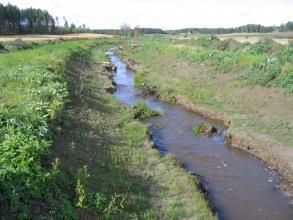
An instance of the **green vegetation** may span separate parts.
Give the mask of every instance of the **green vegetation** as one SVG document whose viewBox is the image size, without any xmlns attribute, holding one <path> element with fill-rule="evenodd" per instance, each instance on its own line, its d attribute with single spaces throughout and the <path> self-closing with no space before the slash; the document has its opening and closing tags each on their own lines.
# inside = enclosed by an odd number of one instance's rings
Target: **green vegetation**
<svg viewBox="0 0 293 220">
<path fill-rule="evenodd" d="M 217 132 L 217 129 L 211 125 L 203 123 L 196 123 L 193 127 L 193 131 L 195 135 L 202 135 L 211 136 L 213 133 Z"/>
<path fill-rule="evenodd" d="M 292 92 L 292 65 L 293 49 L 292 44 L 284 45 L 280 45 L 268 39 L 266 39 L 255 44 L 245 43 L 239 43 L 230 39 L 223 41 L 214 36 L 202 36 L 195 39 L 176 41 L 171 44 L 164 39 L 143 38 L 142 44 L 144 49 L 165 55 L 170 53 L 170 56 L 184 59 L 192 63 L 211 66 L 213 71 L 220 73 L 228 72 L 239 67 L 245 68 L 245 71 L 241 76 L 243 80 L 252 85 L 271 86 L 275 86 L 285 88 L 290 92 Z M 142 78 L 146 75 L 145 70 L 140 70 L 136 79 L 135 84 L 140 87 L 143 82 Z M 138 59 L 143 58 L 145 51 L 139 51 L 135 54 Z"/>
<path fill-rule="evenodd" d="M 215 219 L 197 186 L 197 179 L 183 170 L 171 156 L 161 157 L 158 151 L 147 146 L 147 126 L 133 119 L 133 112 L 139 112 L 140 118 L 155 114 L 140 103 L 133 110 L 121 104 L 105 91 L 110 82 L 100 62 L 106 60 L 105 49 L 110 44 L 116 43 L 116 39 L 97 39 L 60 42 L 41 46 L 37 48 L 0 54 L 0 161 L 1 165 L 0 180 L 0 211 L 5 218 L 28 219 L 76 219 L 80 218 L 113 219 L 176 219 L 180 218 Z"/>
<path fill-rule="evenodd" d="M 132 116 L 136 119 L 143 119 L 151 117 L 160 115 L 161 114 L 158 110 L 154 110 L 150 109 L 149 108 L 144 102 L 140 102 L 136 103 L 133 107 L 133 112 L 134 116 Z"/>
<path fill-rule="evenodd" d="M 202 128 L 203 124 L 199 123 L 200 124 L 195 124 L 193 127 L 193 131 L 195 135 L 200 135 L 201 133 Z"/>
<path fill-rule="evenodd" d="M 1 209 L 8 211 L 19 218 L 30 218 L 30 214 L 43 214 L 37 213 L 36 207 L 40 206 L 39 211 L 45 211 L 43 209 L 54 209 L 59 215 L 64 215 L 65 208 L 68 212 L 75 213 L 66 196 L 61 192 L 58 180 L 59 176 L 59 161 L 51 158 L 48 149 L 52 140 L 54 129 L 50 126 L 50 122 L 54 121 L 63 108 L 68 95 L 64 73 L 68 60 L 78 58 L 85 59 L 89 57 L 88 52 L 89 45 L 85 44 L 81 41 L 65 43 L 55 46 L 48 45 L 35 50 L 30 50 L 6 54 L 0 56 L 0 73 L 1 77 L 0 84 L 1 91 L 0 104 L 0 121 L 1 127 L 0 131 L 1 171 L 0 179 L 1 191 Z M 47 204 L 44 208 L 42 204 Z M 55 52 L 53 55 L 51 51 Z"/>
<path fill-rule="evenodd" d="M 75 57 L 86 58 L 88 45 L 79 46 L 80 42 L 72 42 L 55 46 L 45 46 L 35 50 L 30 50 L 6 54 L 0 56 L 0 73 L 1 77 L 0 84 L 1 91 L 0 104 L 0 121 L 1 127 L 0 131 L 1 171 L 0 179 L 1 191 L 1 207 L 19 218 L 30 218 L 30 213 L 41 214 L 36 207 L 40 209 L 55 209 L 57 214 L 64 215 L 65 210 L 70 213 L 75 213 L 66 195 L 60 191 L 60 186 L 58 181 L 59 175 L 59 161 L 50 156 L 48 149 L 52 140 L 53 130 L 49 123 L 56 119 L 57 116 L 63 108 L 68 95 L 66 85 L 66 81 L 63 74 L 66 68 L 66 61 Z M 52 65 L 52 71 L 48 70 L 48 64 Z M 53 49 L 55 51 L 54 55 L 50 56 Z M 47 204 L 44 208 L 42 204 Z"/>
<path fill-rule="evenodd" d="M 43 41 L 38 42 L 30 41 L 24 41 L 21 39 L 17 39 L 14 41 L 9 41 L 0 43 L 0 54 L 2 53 L 6 53 L 21 50 L 33 49 L 50 43 L 55 43 L 57 42 L 53 42 L 47 41 L 49 42 Z"/>
<path fill-rule="evenodd" d="M 144 83 L 144 78 L 146 74 L 146 71 L 142 69 L 139 69 L 136 73 L 134 80 L 134 83 L 135 87 L 143 87 Z"/>
</svg>

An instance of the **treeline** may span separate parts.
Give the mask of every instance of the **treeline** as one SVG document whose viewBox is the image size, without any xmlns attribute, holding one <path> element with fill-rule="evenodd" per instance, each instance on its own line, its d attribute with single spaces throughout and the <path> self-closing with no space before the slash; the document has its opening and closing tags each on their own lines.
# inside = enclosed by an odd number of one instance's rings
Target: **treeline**
<svg viewBox="0 0 293 220">
<path fill-rule="evenodd" d="M 0 3 L 0 34 L 61 34 L 81 32 L 87 31 L 85 25 L 78 27 L 76 27 L 73 23 L 69 25 L 69 22 L 63 16 L 64 25 L 59 25 L 59 17 L 54 18 L 47 10 L 36 9 L 34 8 L 20 9 L 16 6 L 11 4 L 4 5 Z"/>
<path fill-rule="evenodd" d="M 166 31 L 167 33 L 172 34 L 188 33 L 193 34 L 197 33 L 204 34 L 218 34 L 239 33 L 267 33 L 279 31 L 280 32 L 293 31 L 293 22 L 290 21 L 285 24 L 283 24 L 279 26 L 266 26 L 255 24 L 249 24 L 242 26 L 234 28 L 189 28 L 174 30 L 170 30 Z"/>
<path fill-rule="evenodd" d="M 249 24 L 242 26 L 234 28 L 188 28 L 173 30 L 164 30 L 157 28 L 139 28 L 136 30 L 137 28 L 138 27 L 136 27 L 132 29 L 128 26 L 121 27 L 121 29 L 104 29 L 92 30 L 92 32 L 101 34 L 120 35 L 125 35 L 126 29 L 129 34 L 133 33 L 131 31 L 138 31 L 140 35 L 141 34 L 182 34 L 180 33 L 189 34 L 187 33 L 194 34 L 198 33 L 203 34 L 217 34 L 240 33 L 263 33 L 280 32 L 293 31 L 293 22 L 290 22 L 290 21 L 285 24 L 283 24 L 279 26 L 265 26 L 257 24 Z"/>
<path fill-rule="evenodd" d="M 114 29 L 101 29 L 91 30 L 91 32 L 101 34 L 119 35 L 125 35 L 125 30 L 134 31 L 138 31 L 140 35 L 141 34 L 166 34 L 166 32 L 161 29 L 157 28 L 142 28 L 136 27 L 132 29 L 129 26 L 128 28 Z"/>
</svg>

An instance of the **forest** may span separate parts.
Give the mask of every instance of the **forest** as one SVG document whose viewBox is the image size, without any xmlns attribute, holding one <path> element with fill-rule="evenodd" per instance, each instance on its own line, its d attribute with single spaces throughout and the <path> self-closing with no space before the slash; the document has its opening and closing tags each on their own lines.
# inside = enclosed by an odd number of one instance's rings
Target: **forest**
<svg viewBox="0 0 293 220">
<path fill-rule="evenodd" d="M 73 23 L 69 24 L 65 17 L 61 18 L 57 17 L 54 18 L 47 10 L 43 10 L 34 8 L 21 9 L 14 5 L 10 4 L 4 5 L 0 3 L 0 34 L 10 35 L 17 34 L 59 34 L 76 33 L 83 32 L 87 30 L 86 26 L 84 25 L 77 27 Z M 61 25 L 61 21 L 65 23 Z"/>
</svg>

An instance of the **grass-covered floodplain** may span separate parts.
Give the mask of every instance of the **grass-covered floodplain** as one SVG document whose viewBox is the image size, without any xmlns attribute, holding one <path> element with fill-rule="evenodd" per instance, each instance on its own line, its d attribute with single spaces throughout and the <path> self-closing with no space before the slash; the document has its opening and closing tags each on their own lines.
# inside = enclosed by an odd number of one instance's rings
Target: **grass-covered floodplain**
<svg viewBox="0 0 293 220">
<path fill-rule="evenodd" d="M 207 117 L 222 121 L 229 128 L 225 133 L 232 145 L 243 148 L 263 159 L 282 174 L 286 180 L 292 183 L 293 145 L 292 133 L 293 125 L 293 117 L 292 113 L 293 105 L 292 87 L 293 83 L 293 52 L 292 41 L 284 45 L 279 44 L 269 39 L 265 39 L 254 44 L 248 43 L 240 43 L 232 39 L 220 40 L 215 36 L 199 36 L 191 39 L 173 38 L 158 36 L 142 37 L 126 43 L 121 54 L 125 59 L 130 57 L 136 61 L 137 73 L 135 81 L 137 86 L 157 94 L 157 96 L 166 101 L 178 103 Z"/>
<path fill-rule="evenodd" d="M 106 72 L 101 63 L 106 61 L 105 52 L 106 48 L 117 43 L 117 39 L 95 39 L 67 41 L 41 45 L 37 48 L 0 54 L 0 190 L 0 212 L 2 217 L 16 219 L 174 219 L 215 219 L 197 185 L 197 181 L 195 177 L 185 172 L 171 156 L 161 157 L 156 149 L 151 149 L 147 135 L 147 126 L 133 119 L 135 111 L 121 104 L 105 91 L 111 83 L 111 73 Z"/>
</svg>

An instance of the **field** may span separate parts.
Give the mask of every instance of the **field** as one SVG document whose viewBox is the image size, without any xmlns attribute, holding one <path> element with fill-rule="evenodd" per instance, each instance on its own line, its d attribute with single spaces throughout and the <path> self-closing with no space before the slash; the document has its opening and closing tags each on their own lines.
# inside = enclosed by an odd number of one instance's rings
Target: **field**
<svg viewBox="0 0 293 220">
<path fill-rule="evenodd" d="M 281 45 L 269 39 L 265 39 L 254 44 L 246 43 L 240 43 L 232 39 L 222 41 L 214 36 L 203 36 L 192 39 L 179 39 L 159 37 L 143 37 L 124 44 L 124 49 L 121 54 L 125 59 L 132 58 L 138 71 L 136 76 L 137 86 L 155 93 L 163 100 L 180 104 L 207 117 L 220 121 L 229 128 L 225 133 L 226 139 L 233 146 L 242 148 L 262 159 L 282 174 L 287 183 L 288 188 L 292 187 L 293 153 L 293 140 L 292 136 L 293 126 L 293 93 L 293 50 L 292 43 Z"/>
<path fill-rule="evenodd" d="M 261 40 L 267 39 L 271 39 L 276 42 L 283 45 L 288 43 L 288 42 L 293 40 L 293 32 L 278 32 L 274 33 L 241 33 L 221 34 L 214 35 L 216 36 L 220 39 L 222 40 L 233 39 L 237 41 L 238 42 L 243 43 L 247 42 L 248 43 L 256 43 Z M 197 35 L 184 35 L 180 36 L 176 35 L 171 35 L 168 37 L 175 39 L 195 39 L 201 36 L 202 35 L 195 34 Z"/>
<path fill-rule="evenodd" d="M 13 41 L 16 39 L 21 38 L 25 41 L 43 41 L 61 39 L 59 38 L 68 39 L 89 39 L 105 37 L 113 37 L 110 35 L 97 34 L 85 33 L 81 33 L 79 34 L 75 34 L 57 35 L 21 35 L 1 36 L 0 34 L 0 42 Z"/>
<path fill-rule="evenodd" d="M 263 39 L 267 38 L 272 39 L 276 42 L 282 44 L 286 44 L 291 40 L 293 40 L 293 32 L 277 32 L 275 33 L 239 33 L 229 34 L 225 34 L 215 35 L 220 38 L 218 39 L 225 40 L 231 38 L 237 40 L 238 42 L 245 43 L 243 42 L 255 43 Z"/>
<path fill-rule="evenodd" d="M 0 176 L 0 212 L 3 218 L 12 219 L 156 219 L 211 219 L 215 218 L 197 185 L 197 179 L 184 171 L 170 154 L 162 158 L 156 150 L 151 148 L 148 138 L 147 126 L 141 122 L 133 119 L 134 113 L 132 109 L 121 104 L 106 92 L 111 85 L 111 74 L 102 65 L 107 61 L 105 50 L 112 45 L 119 43 L 117 38 L 101 38 L 88 40 L 73 40 L 44 44 L 32 49 L 26 49 L 0 54 L 0 156 L 1 171 Z"/>
</svg>

